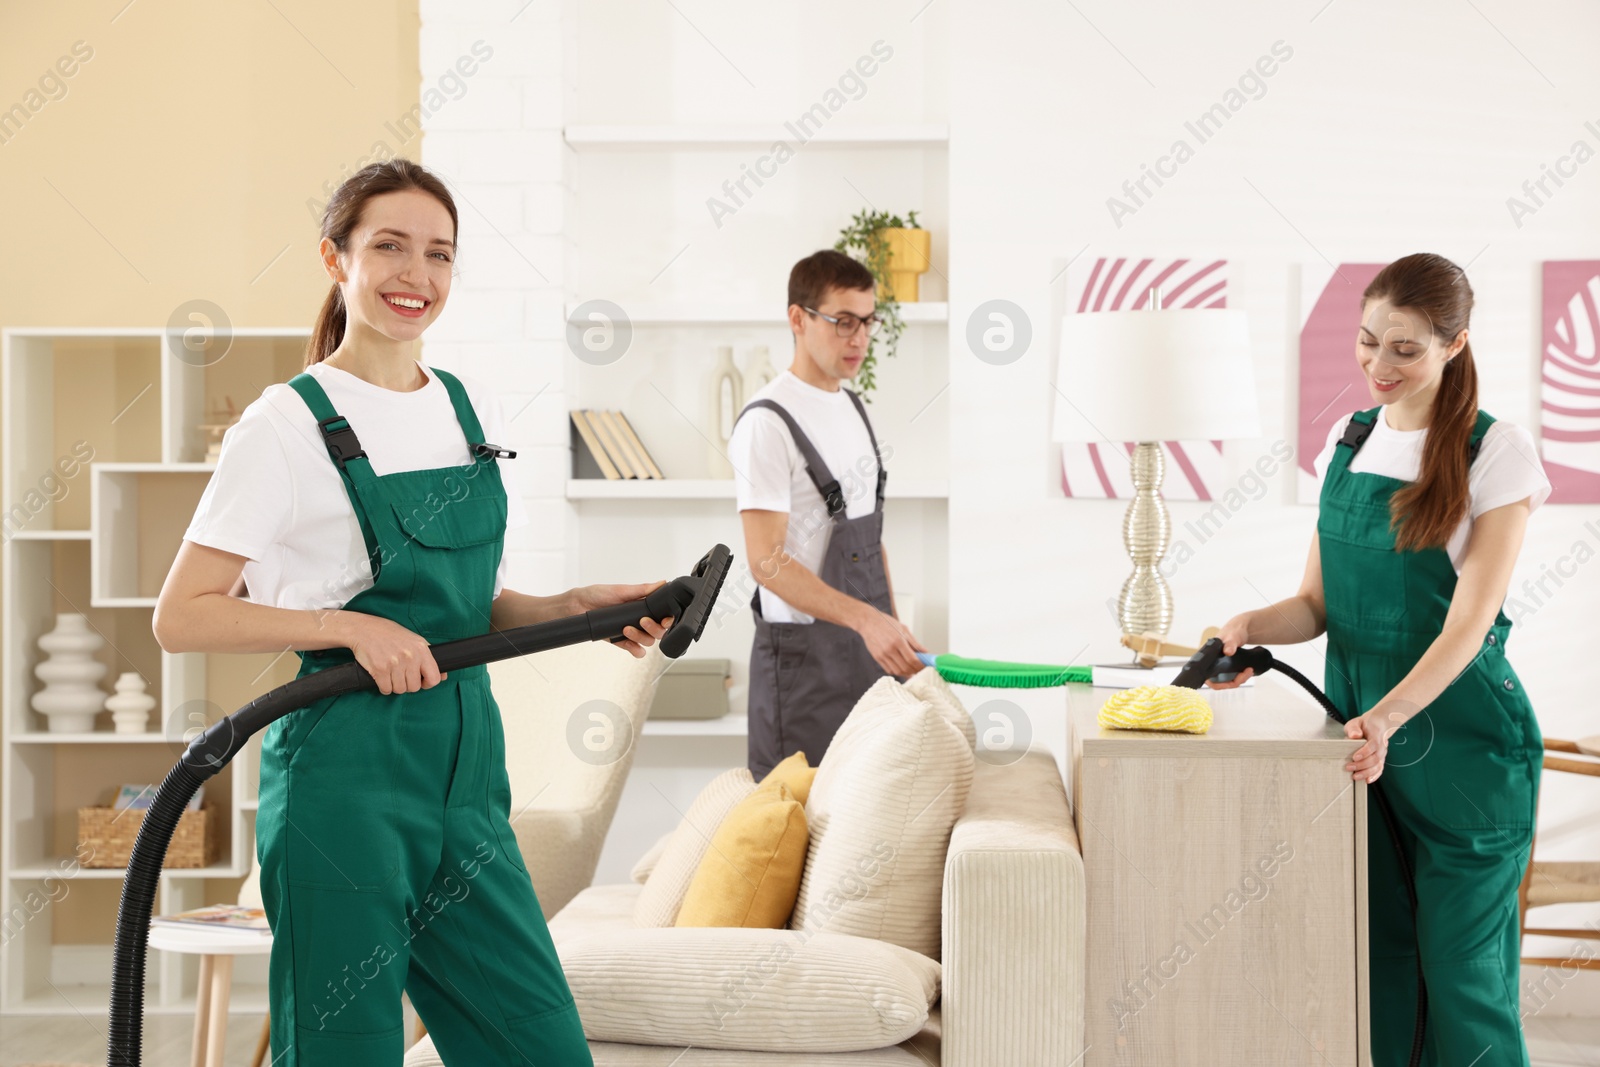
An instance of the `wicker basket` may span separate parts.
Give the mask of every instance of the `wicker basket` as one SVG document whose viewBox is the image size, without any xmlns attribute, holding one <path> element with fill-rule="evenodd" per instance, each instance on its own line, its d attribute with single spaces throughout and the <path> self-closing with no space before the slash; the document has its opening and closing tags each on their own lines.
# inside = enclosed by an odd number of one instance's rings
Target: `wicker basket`
<svg viewBox="0 0 1600 1067">
<path fill-rule="evenodd" d="M 86 867 L 95 868 L 126 867 L 145 814 L 142 810 L 115 809 L 107 805 L 78 808 L 78 836 L 81 844 L 89 846 L 90 854 L 81 864 Z M 220 853 L 220 820 L 213 804 L 206 803 L 197 811 L 185 811 L 173 835 L 163 863 L 165 868 L 199 868 L 211 865 Z"/>
</svg>

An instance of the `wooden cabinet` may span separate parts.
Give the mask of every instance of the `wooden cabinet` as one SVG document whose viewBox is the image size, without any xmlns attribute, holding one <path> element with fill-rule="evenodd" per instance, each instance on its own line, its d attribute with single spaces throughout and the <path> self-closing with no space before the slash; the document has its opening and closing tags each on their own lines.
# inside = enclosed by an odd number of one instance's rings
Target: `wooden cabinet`
<svg viewBox="0 0 1600 1067">
<path fill-rule="evenodd" d="M 1353 782 L 1342 764 L 1359 745 L 1297 689 L 1269 677 L 1240 690 L 1209 692 L 1215 723 L 1206 735 L 1101 729 L 1095 721 L 1100 704 L 1116 690 L 1071 686 L 1069 718 L 1074 813 L 1087 875 L 1086 1067 L 1229 1067 L 1304 1065 L 1351 1067 L 1367 1064 L 1366 784 Z"/>
</svg>

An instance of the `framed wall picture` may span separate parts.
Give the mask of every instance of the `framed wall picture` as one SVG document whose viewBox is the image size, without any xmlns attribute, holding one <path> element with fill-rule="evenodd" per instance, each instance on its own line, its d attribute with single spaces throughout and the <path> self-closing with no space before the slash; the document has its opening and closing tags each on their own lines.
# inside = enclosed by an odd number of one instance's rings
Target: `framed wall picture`
<svg viewBox="0 0 1600 1067">
<path fill-rule="evenodd" d="M 1359 330 L 1362 292 L 1385 264 L 1377 263 L 1340 263 L 1335 267 L 1321 262 L 1301 265 L 1298 404 L 1296 453 L 1298 501 L 1316 504 L 1319 490 L 1313 465 L 1330 432 L 1344 415 L 1373 406 L 1356 357 L 1356 338 Z"/>
<path fill-rule="evenodd" d="M 1542 266 L 1540 389 L 1540 422 L 1541 456 L 1552 487 L 1551 503 L 1600 503 L 1600 310 L 1600 260 L 1545 261 Z"/>
</svg>

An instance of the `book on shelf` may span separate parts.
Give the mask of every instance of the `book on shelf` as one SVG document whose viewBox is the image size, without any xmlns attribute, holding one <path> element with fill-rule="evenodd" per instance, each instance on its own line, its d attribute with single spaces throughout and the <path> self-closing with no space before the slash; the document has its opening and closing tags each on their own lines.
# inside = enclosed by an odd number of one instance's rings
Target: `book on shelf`
<svg viewBox="0 0 1600 1067">
<path fill-rule="evenodd" d="M 608 479 L 645 480 L 663 479 L 664 475 L 624 415 L 619 411 L 591 409 L 574 409 L 571 413 L 574 430 L 575 478 L 594 478 L 592 471 L 598 469 L 600 475 Z"/>
<path fill-rule="evenodd" d="M 590 422 L 612 462 L 618 469 L 623 479 L 634 479 L 638 477 L 621 446 L 614 436 L 610 422 L 603 417 L 603 413 L 593 410 L 587 412 Z"/>
<path fill-rule="evenodd" d="M 640 456 L 650 473 L 650 477 L 654 479 L 663 479 L 664 475 L 642 443 L 633 427 L 621 411 L 615 411 L 613 416 L 626 436 Z"/>
<path fill-rule="evenodd" d="M 112 806 L 115 809 L 147 810 L 152 806 L 158 787 L 151 785 L 122 784 Z M 205 785 L 200 785 L 188 803 L 186 810 L 199 811 Z"/>
<path fill-rule="evenodd" d="M 151 921 L 153 925 L 193 929 L 198 928 L 221 929 L 270 935 L 271 931 L 263 908 L 237 905 L 217 904 L 168 915 L 152 917 Z"/>
<path fill-rule="evenodd" d="M 586 467 L 597 467 L 606 480 L 619 480 L 621 475 L 609 457 L 590 423 L 587 411 L 573 409 L 570 413 L 575 436 L 573 443 L 575 458 L 575 473 L 577 477 L 594 477 L 586 472 Z"/>
<path fill-rule="evenodd" d="M 649 480 L 652 476 L 642 456 L 642 450 L 636 448 L 633 442 L 623 429 L 618 412 L 602 411 L 597 413 L 604 422 L 610 431 L 612 439 L 616 441 L 637 477 Z"/>
</svg>

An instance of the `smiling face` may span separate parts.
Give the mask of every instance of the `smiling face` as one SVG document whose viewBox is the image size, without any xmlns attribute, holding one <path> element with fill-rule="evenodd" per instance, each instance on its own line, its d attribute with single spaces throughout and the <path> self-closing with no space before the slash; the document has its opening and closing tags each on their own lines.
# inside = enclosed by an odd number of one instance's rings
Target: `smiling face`
<svg viewBox="0 0 1600 1067">
<path fill-rule="evenodd" d="M 368 201 L 342 253 L 329 237 L 322 240 L 320 251 L 329 275 L 341 286 L 347 314 L 347 331 L 366 329 L 398 342 L 417 339 L 442 310 L 449 292 L 455 256 L 454 229 L 449 212 L 438 199 L 420 190 L 406 189 L 376 196 Z"/>
<path fill-rule="evenodd" d="M 802 310 L 796 313 L 800 327 L 797 339 L 818 369 L 832 378 L 853 380 L 859 371 L 868 348 L 870 338 L 864 325 L 859 325 L 849 337 L 839 337 L 837 324 Z M 835 317 L 850 315 L 859 320 L 873 314 L 876 306 L 874 290 L 830 287 L 814 307 L 815 311 Z"/>
<path fill-rule="evenodd" d="M 1431 396 L 1438 386 L 1446 363 L 1459 352 L 1467 340 L 1467 330 L 1460 331 L 1454 339 L 1442 339 L 1435 331 L 1427 315 L 1420 309 L 1394 306 L 1385 296 L 1364 302 L 1357 342 L 1357 358 L 1373 401 L 1385 405 Z"/>
</svg>

